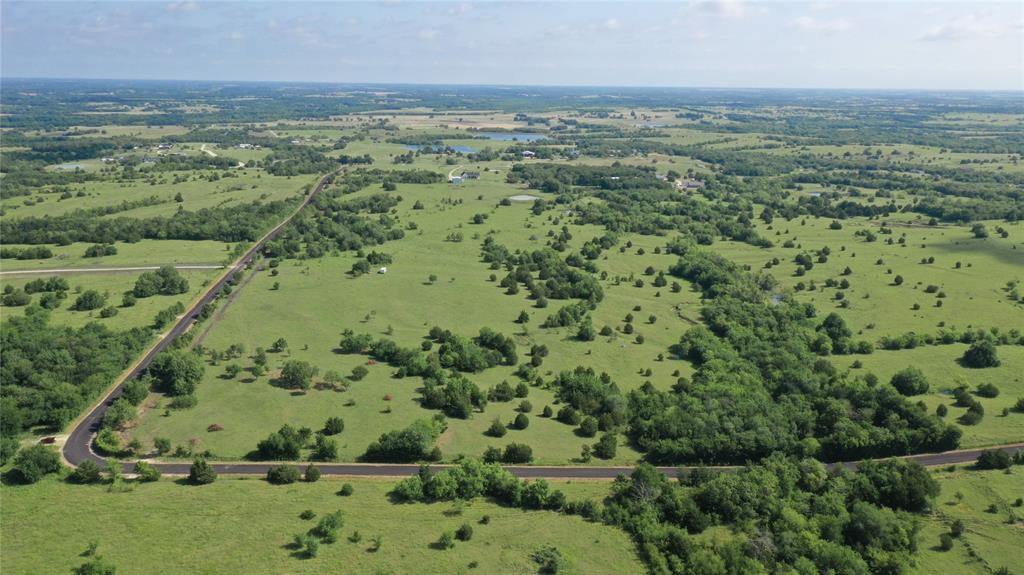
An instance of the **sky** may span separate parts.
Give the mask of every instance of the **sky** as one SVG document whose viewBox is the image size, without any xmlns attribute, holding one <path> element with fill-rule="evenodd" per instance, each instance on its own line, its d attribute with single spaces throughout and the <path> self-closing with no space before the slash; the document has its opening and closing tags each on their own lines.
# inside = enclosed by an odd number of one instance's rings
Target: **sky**
<svg viewBox="0 0 1024 575">
<path fill-rule="evenodd" d="M 794 1 L 702 0 L 670 2 L 496 1 L 461 2 L 193 1 L 77 2 L 3 0 L 0 4 L 0 77 L 33 77 L 375 83 L 897 89 L 975 89 L 1024 90 L 1024 2 L 946 1 Z"/>
</svg>

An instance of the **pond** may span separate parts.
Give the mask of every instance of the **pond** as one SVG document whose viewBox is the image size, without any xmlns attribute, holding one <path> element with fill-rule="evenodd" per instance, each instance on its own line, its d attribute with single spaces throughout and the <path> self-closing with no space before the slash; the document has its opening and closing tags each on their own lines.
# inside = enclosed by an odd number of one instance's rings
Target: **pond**
<svg viewBox="0 0 1024 575">
<path fill-rule="evenodd" d="M 475 132 L 474 135 L 480 137 L 484 137 L 491 140 L 504 141 L 515 141 L 532 142 L 547 139 L 547 136 L 543 134 L 533 133 L 511 132 Z"/>
<path fill-rule="evenodd" d="M 465 153 L 474 153 L 478 151 L 478 149 L 469 146 L 459 145 L 435 146 L 431 145 L 405 145 L 404 147 L 409 150 L 421 150 L 428 153 L 439 153 L 448 148 L 456 152 Z"/>
</svg>

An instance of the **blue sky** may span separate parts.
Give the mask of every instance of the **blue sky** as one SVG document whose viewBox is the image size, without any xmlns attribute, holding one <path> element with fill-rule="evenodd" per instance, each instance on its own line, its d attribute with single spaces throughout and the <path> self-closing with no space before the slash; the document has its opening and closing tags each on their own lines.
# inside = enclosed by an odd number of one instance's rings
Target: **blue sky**
<svg viewBox="0 0 1024 575">
<path fill-rule="evenodd" d="M 685 2 L 432 2 L 410 1 L 358 2 L 206 2 L 202 1 L 70 2 L 4 0 L 0 5 L 0 74 L 9 77 L 50 77 L 493 84 L 964 89 L 1024 89 L 1024 2 L 864 1 L 773 1 L 713 0 Z"/>
</svg>

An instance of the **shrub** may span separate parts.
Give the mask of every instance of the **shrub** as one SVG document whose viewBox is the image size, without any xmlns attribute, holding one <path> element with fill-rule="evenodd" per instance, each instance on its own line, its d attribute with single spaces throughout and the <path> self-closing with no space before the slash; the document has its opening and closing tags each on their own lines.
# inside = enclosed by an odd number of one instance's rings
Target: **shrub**
<svg viewBox="0 0 1024 575">
<path fill-rule="evenodd" d="M 101 478 L 101 474 L 99 466 L 91 460 L 86 459 L 70 474 L 69 479 L 75 483 L 84 484 L 90 484 L 99 482 Z"/>
<path fill-rule="evenodd" d="M 468 541 L 472 539 L 473 533 L 473 529 L 471 525 L 467 523 L 463 523 L 458 529 L 455 534 L 456 538 L 461 541 Z"/>
<path fill-rule="evenodd" d="M 368 369 L 364 366 L 360 365 L 353 368 L 349 377 L 353 381 L 359 381 L 363 379 L 368 373 Z"/>
<path fill-rule="evenodd" d="M 323 433 L 326 435 L 335 435 L 341 433 L 344 429 L 344 422 L 342 418 L 335 416 L 327 419 L 324 426 Z"/>
<path fill-rule="evenodd" d="M 507 434 L 507 429 L 500 419 L 495 418 L 490 426 L 486 432 L 487 435 L 498 438 L 502 437 Z"/>
<path fill-rule="evenodd" d="M 444 550 L 450 549 L 454 547 L 455 543 L 455 538 L 453 533 L 446 531 L 440 537 L 437 543 L 437 547 Z"/>
<path fill-rule="evenodd" d="M 953 546 L 954 541 L 952 536 L 948 533 L 942 533 L 939 538 L 940 542 L 939 546 L 942 551 L 949 551 Z"/>
<path fill-rule="evenodd" d="M 981 368 L 996 367 L 1002 364 L 998 358 L 995 345 L 987 339 L 975 342 L 965 352 L 962 358 L 963 365 L 973 368 Z"/>
<path fill-rule="evenodd" d="M 529 425 L 529 420 L 528 416 L 523 413 L 519 413 L 515 418 L 514 423 L 514 427 L 519 430 L 525 430 Z"/>
<path fill-rule="evenodd" d="M 599 427 L 597 419 L 591 416 L 586 416 L 580 424 L 579 429 L 580 434 L 585 437 L 592 437 L 596 436 Z"/>
<path fill-rule="evenodd" d="M 301 474 L 297 467 L 286 465 L 280 465 L 267 470 L 266 480 L 270 483 L 278 485 L 295 483 L 300 479 Z"/>
<path fill-rule="evenodd" d="M 890 382 L 893 387 L 901 394 L 905 396 L 909 396 L 918 395 L 927 392 L 929 385 L 927 380 L 921 370 L 915 367 L 909 367 L 894 374 Z"/>
<path fill-rule="evenodd" d="M 196 458 L 190 468 L 189 481 L 195 485 L 203 485 L 212 483 L 217 479 L 217 474 L 210 464 L 203 458 Z"/>
<path fill-rule="evenodd" d="M 13 474 L 19 482 L 28 484 L 35 483 L 48 474 L 58 472 L 61 467 L 60 458 L 56 451 L 45 446 L 36 444 L 22 449 L 14 458 Z"/>
<path fill-rule="evenodd" d="M 347 497 L 353 495 L 354 491 L 352 484 L 348 483 L 344 483 L 339 491 L 339 495 Z"/>
<path fill-rule="evenodd" d="M 610 459 L 615 457 L 617 449 L 617 438 L 615 434 L 611 432 L 605 432 L 594 447 L 594 455 L 603 459 Z"/>
<path fill-rule="evenodd" d="M 518 443 L 510 443 L 505 448 L 502 459 L 505 463 L 512 464 L 521 464 L 531 462 L 533 458 L 532 449 L 529 445 Z"/>
<path fill-rule="evenodd" d="M 158 481 L 161 477 L 161 472 L 155 467 L 149 463 L 144 461 L 137 461 L 134 470 L 139 482 L 153 482 Z"/>
<path fill-rule="evenodd" d="M 304 475 L 304 480 L 310 483 L 318 481 L 320 479 L 321 475 L 320 469 L 310 463 L 305 470 Z"/>
<path fill-rule="evenodd" d="M 316 513 L 311 509 L 307 509 L 299 514 L 300 519 L 305 520 L 311 520 L 316 517 Z"/>
<path fill-rule="evenodd" d="M 976 392 L 979 396 L 987 398 L 994 398 L 998 396 L 1000 392 L 998 387 L 991 383 L 984 383 L 978 385 Z"/>
<path fill-rule="evenodd" d="M 976 461 L 976 467 L 979 469 L 1008 469 L 1012 464 L 1012 460 L 1010 455 L 1004 451 L 996 449 L 982 451 Z"/>
</svg>

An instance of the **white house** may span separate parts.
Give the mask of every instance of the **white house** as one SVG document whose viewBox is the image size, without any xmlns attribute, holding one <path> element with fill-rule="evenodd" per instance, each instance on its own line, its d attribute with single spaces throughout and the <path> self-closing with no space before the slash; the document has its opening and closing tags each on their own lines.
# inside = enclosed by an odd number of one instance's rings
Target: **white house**
<svg viewBox="0 0 1024 575">
<path fill-rule="evenodd" d="M 527 158 L 533 158 L 537 155 L 532 151 L 527 150 L 522 152 L 522 157 Z"/>
<path fill-rule="evenodd" d="M 378 274 L 386 274 L 388 270 L 388 268 L 386 267 L 382 267 L 378 269 Z"/>
</svg>

